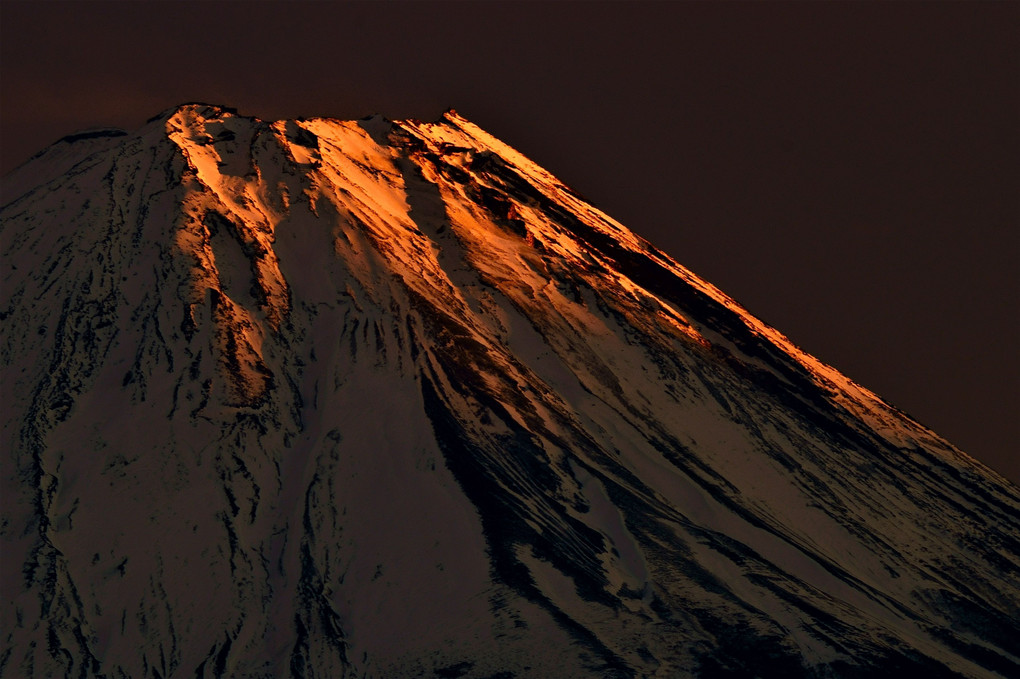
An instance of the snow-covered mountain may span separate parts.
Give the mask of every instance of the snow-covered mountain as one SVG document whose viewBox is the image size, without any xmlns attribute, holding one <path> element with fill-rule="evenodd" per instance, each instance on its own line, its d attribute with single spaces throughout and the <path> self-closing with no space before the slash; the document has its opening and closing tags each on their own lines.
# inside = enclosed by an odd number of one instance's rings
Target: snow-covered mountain
<svg viewBox="0 0 1020 679">
<path fill-rule="evenodd" d="M 438 122 L 310 119 L 268 122 L 195 103 L 166 112 L 135 133 L 101 129 L 62 139 L 4 180 L 2 289 L 3 482 L 0 677 L 727 677 L 1020 676 L 1020 490 L 869 392 L 802 351 L 722 293 L 599 211 L 524 156 L 451 111 Z"/>
</svg>

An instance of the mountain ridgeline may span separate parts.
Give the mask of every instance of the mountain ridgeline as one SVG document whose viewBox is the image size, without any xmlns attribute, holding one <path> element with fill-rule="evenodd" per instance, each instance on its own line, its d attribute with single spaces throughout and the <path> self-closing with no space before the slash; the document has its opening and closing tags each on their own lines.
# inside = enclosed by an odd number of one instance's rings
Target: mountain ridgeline
<svg viewBox="0 0 1020 679">
<path fill-rule="evenodd" d="M 190 103 L 157 116 L 136 132 L 101 130 L 65 137 L 4 179 L 2 218 L 2 475 L 0 677 L 160 678 L 265 677 L 522 679 L 526 677 L 1007 677 L 1020 675 L 1020 490 L 865 389 L 802 351 L 716 289 L 583 200 L 547 172 L 451 110 L 437 122 L 310 119 L 266 122 L 215 106 Z"/>
</svg>

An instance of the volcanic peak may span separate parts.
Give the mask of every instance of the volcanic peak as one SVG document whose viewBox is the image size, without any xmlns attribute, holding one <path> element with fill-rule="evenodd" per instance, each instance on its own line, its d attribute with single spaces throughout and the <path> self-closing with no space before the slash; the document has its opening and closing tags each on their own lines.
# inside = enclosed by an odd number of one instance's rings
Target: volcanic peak
<svg viewBox="0 0 1020 679">
<path fill-rule="evenodd" d="M 795 346 L 722 293 L 592 206 L 522 154 L 451 111 L 435 122 L 311 118 L 268 122 L 202 103 L 169 110 L 134 134 L 57 144 L 5 180 L 2 232 L 9 267 L 0 274 L 5 402 L 1 589 L 16 601 L 1 610 L 1 676 L 599 676 L 872 676 L 893 671 L 981 677 L 1020 669 L 1020 499 L 1014 487 L 902 413 Z"/>
</svg>

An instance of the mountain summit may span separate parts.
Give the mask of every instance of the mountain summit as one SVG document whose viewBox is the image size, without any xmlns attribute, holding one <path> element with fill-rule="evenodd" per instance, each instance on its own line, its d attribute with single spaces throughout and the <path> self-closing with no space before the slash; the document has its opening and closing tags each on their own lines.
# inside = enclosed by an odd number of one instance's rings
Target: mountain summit
<svg viewBox="0 0 1020 679">
<path fill-rule="evenodd" d="M 1018 676 L 1020 669 L 1020 491 L 867 390 L 805 353 L 726 296 L 584 201 L 545 170 L 452 111 L 437 122 L 309 119 L 267 122 L 214 106 L 191 103 L 156 117 L 136 133 L 101 129 L 64 138 L 4 180 L 2 289 L 3 486 L 0 677 L 472 677 L 729 677 Z"/>
</svg>

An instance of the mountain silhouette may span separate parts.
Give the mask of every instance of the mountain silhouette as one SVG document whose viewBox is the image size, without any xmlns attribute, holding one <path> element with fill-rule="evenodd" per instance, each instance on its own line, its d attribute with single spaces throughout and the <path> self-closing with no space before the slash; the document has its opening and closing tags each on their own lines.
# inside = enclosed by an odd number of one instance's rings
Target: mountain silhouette
<svg viewBox="0 0 1020 679">
<path fill-rule="evenodd" d="M 1016 676 L 1020 670 L 1020 490 L 883 400 L 800 349 L 720 291 L 606 215 L 524 156 L 450 110 L 438 122 L 308 119 L 268 122 L 206 104 L 186 104 L 157 116 L 138 131 L 94 130 L 63 138 L 5 178 L 2 216 L 3 555 L 0 677 L 733 677 Z"/>
</svg>

